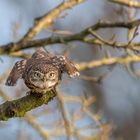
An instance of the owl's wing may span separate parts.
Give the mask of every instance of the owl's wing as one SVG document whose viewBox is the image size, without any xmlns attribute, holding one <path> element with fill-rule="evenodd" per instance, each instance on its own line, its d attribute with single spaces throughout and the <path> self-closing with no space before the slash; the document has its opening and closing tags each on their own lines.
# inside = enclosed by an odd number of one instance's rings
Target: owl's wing
<svg viewBox="0 0 140 140">
<path fill-rule="evenodd" d="M 14 86 L 19 78 L 22 78 L 22 75 L 26 65 L 27 61 L 28 60 L 22 60 L 17 62 L 16 62 L 8 77 L 6 81 L 5 85 L 10 86 Z"/>
<path fill-rule="evenodd" d="M 43 49 L 44 48 L 40 48 L 36 50 L 36 51 L 32 56 L 33 59 L 42 59 L 40 58 L 50 59 L 52 56 L 52 54 L 51 54 Z"/>
<path fill-rule="evenodd" d="M 65 72 L 71 77 L 79 76 L 79 73 L 73 62 L 72 62 L 66 57 L 61 55 L 59 56 L 52 57 L 54 58 L 52 59 L 54 64 L 55 65 L 59 67 L 62 71 L 63 72 Z"/>
</svg>

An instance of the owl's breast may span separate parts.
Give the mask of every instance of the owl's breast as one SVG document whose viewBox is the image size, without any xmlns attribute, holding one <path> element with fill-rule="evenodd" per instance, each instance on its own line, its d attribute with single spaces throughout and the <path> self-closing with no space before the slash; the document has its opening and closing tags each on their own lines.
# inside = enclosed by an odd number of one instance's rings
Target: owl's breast
<svg viewBox="0 0 140 140">
<path fill-rule="evenodd" d="M 58 83 L 58 81 L 53 81 L 55 82 L 48 81 L 40 83 L 36 82 L 38 83 L 34 82 L 30 82 L 26 80 L 25 79 L 25 83 L 28 88 L 32 91 L 38 93 L 44 93 L 51 90 L 51 89 L 55 89 L 54 88 Z"/>
</svg>

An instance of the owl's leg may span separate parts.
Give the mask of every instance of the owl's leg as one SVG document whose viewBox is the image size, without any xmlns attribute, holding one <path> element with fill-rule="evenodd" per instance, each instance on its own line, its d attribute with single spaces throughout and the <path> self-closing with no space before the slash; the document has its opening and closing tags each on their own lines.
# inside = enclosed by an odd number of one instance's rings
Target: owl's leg
<svg viewBox="0 0 140 140">
<path fill-rule="evenodd" d="M 26 91 L 26 95 L 30 95 L 31 93 L 31 91 L 28 91 L 27 93 Z"/>
<path fill-rule="evenodd" d="M 28 90 L 27 95 L 31 95 L 37 97 L 37 98 L 41 98 L 43 95 L 43 93 L 39 93 L 33 90 L 30 91 L 29 92 Z"/>
<path fill-rule="evenodd" d="M 57 87 L 53 87 L 51 90 L 52 93 L 57 93 L 56 88 Z"/>
</svg>

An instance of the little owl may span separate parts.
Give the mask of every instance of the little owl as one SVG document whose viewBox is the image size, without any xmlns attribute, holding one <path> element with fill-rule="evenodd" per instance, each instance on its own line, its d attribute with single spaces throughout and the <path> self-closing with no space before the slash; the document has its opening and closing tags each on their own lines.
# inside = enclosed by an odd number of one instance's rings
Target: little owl
<svg viewBox="0 0 140 140">
<path fill-rule="evenodd" d="M 27 87 L 34 93 L 44 93 L 47 91 L 54 89 L 61 79 L 62 75 L 62 73 L 66 72 L 70 77 L 78 76 L 79 74 L 78 70 L 76 68 L 72 62 L 67 58 L 65 56 L 59 55 L 54 55 L 47 52 L 43 49 L 39 49 L 33 54 L 31 58 L 27 60 L 23 60 L 16 62 L 13 68 L 10 73 L 8 79 L 7 77 L 6 85 L 10 86 L 14 86 L 19 78 L 22 78 L 24 81 Z"/>
</svg>

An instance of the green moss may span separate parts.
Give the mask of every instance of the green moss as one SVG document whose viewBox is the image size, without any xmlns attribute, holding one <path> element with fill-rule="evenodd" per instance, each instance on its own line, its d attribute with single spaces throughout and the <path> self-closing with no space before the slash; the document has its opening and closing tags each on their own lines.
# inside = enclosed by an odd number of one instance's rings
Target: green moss
<svg viewBox="0 0 140 140">
<path fill-rule="evenodd" d="M 43 94 L 40 96 L 33 94 L 28 95 L 16 100 L 11 101 L 7 101 L 4 103 L 0 105 L 0 120 L 5 120 L 5 121 L 9 119 L 9 118 L 16 117 L 23 117 L 27 111 L 29 111 L 44 104 L 46 104 L 50 101 L 56 96 L 56 92 L 52 91 L 48 91 L 48 92 L 45 93 L 47 94 Z"/>
</svg>

